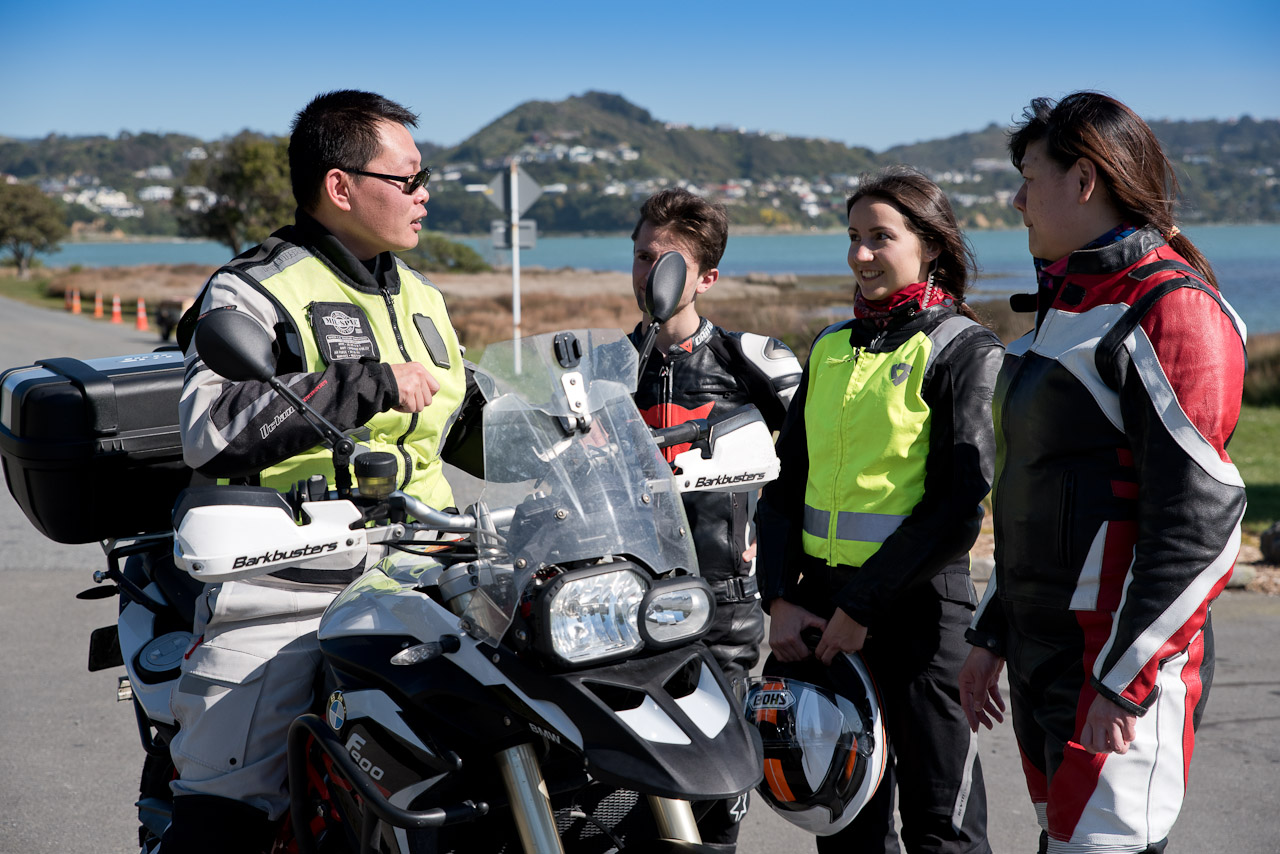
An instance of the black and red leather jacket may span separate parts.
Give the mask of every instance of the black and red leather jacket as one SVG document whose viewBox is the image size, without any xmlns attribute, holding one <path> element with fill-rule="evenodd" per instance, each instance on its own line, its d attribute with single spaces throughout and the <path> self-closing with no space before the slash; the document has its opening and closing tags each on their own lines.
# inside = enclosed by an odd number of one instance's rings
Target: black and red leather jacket
<svg viewBox="0 0 1280 854">
<path fill-rule="evenodd" d="M 779 340 L 751 333 L 729 332 L 703 318 L 695 335 L 668 348 L 667 353 L 653 352 L 640 379 L 634 399 L 645 421 L 652 427 L 668 427 L 693 419 L 718 417 L 750 403 L 760 410 L 770 430 L 779 430 L 802 370 L 793 353 Z M 741 555 L 754 538 L 755 492 L 694 492 L 683 496 L 702 576 L 711 583 L 721 603 L 757 598 L 752 562 L 744 561 Z M 669 462 L 689 446 L 680 444 L 664 450 Z M 637 329 L 630 337 L 638 347 L 643 330 Z"/>
<path fill-rule="evenodd" d="M 1225 448 L 1239 417 L 1245 361 L 1243 323 L 1216 290 L 1171 249 L 1156 230 L 1146 226 L 1118 242 L 1076 252 L 1044 269 L 1048 277 L 1036 299 L 1037 321 L 1033 332 L 1009 346 L 997 383 L 994 416 L 998 444 L 994 507 L 996 571 L 970 630 L 969 640 L 1003 655 L 1007 610 L 1042 607 L 1071 610 L 1083 628 L 1090 661 L 1097 654 L 1091 682 L 1100 693 L 1137 715 L 1153 700 L 1154 680 L 1161 661 L 1185 648 L 1203 627 L 1211 600 L 1225 587 L 1238 553 L 1245 487 Z"/>
</svg>

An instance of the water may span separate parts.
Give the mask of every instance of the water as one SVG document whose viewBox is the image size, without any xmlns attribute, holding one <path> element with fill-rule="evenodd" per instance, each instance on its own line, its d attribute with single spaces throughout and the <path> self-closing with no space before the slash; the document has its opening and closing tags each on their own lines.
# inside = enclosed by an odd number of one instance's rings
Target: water
<svg viewBox="0 0 1280 854">
<path fill-rule="evenodd" d="M 1213 264 L 1226 297 L 1243 317 L 1252 332 L 1280 332 L 1280 301 L 1274 293 L 1274 282 L 1280 267 L 1280 225 L 1199 226 L 1186 231 Z M 743 276 L 750 273 L 817 275 L 849 275 L 846 264 L 847 238 L 841 232 L 773 235 L 732 235 L 720 267 L 723 276 Z M 190 263 L 212 265 L 223 263 L 231 255 L 225 247 L 206 241 L 126 243 L 68 243 L 55 255 L 41 257 L 51 266 L 80 265 L 84 267 Z M 968 234 L 978 259 L 981 275 L 971 294 L 978 299 L 1034 290 L 1034 282 L 1023 229 L 1007 231 L 975 231 Z M 521 251 L 522 264 L 552 268 L 569 267 L 601 270 L 630 271 L 632 246 L 628 235 L 609 236 L 539 237 L 536 249 Z M 487 238 L 463 239 L 492 263 L 509 264 L 509 252 L 493 250 Z"/>
</svg>

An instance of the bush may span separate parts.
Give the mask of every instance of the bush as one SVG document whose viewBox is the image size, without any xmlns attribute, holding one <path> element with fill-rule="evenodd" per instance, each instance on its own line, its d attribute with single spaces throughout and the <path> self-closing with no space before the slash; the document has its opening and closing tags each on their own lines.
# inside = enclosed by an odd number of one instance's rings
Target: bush
<svg viewBox="0 0 1280 854">
<path fill-rule="evenodd" d="M 1252 337 L 1247 347 L 1249 360 L 1248 370 L 1244 380 L 1244 400 L 1246 404 L 1257 406 L 1280 406 L 1280 333 Z"/>
<path fill-rule="evenodd" d="M 422 272 L 448 272 L 469 273 L 490 271 L 491 267 L 476 251 L 467 245 L 450 240 L 436 233 L 425 231 L 421 233 L 418 245 L 415 249 L 398 253 L 408 265 Z"/>
</svg>

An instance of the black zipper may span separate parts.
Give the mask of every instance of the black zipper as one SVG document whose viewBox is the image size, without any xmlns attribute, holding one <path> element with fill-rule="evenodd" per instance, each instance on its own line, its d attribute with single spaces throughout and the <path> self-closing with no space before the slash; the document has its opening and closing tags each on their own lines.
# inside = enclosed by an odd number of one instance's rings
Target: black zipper
<svg viewBox="0 0 1280 854">
<path fill-rule="evenodd" d="M 400 485 L 400 490 L 406 490 L 413 473 L 412 457 L 405 446 L 406 439 L 417 429 L 418 413 L 411 413 L 411 418 L 407 430 L 397 439 L 396 444 L 404 462 L 405 470 L 404 476 Z M 400 332 L 393 301 L 389 291 L 384 287 L 379 287 L 384 300 L 397 345 L 402 356 L 406 363 L 413 361 L 407 351 Z"/>
<path fill-rule="evenodd" d="M 1059 558 L 1061 567 L 1068 570 L 1073 569 L 1073 560 L 1072 535 L 1074 524 L 1075 474 L 1069 471 L 1064 473 L 1060 491 L 1060 500 L 1058 524 L 1059 528 L 1058 535 Z"/>
</svg>

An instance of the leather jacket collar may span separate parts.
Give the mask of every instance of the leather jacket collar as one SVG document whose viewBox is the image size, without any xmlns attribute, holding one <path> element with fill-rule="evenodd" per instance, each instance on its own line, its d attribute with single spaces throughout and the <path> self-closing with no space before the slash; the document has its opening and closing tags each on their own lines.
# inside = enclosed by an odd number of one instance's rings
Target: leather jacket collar
<svg viewBox="0 0 1280 854">
<path fill-rule="evenodd" d="M 1078 250 L 1045 268 L 1045 272 L 1055 277 L 1072 274 L 1100 275 L 1122 271 L 1135 264 L 1151 251 L 1165 244 L 1165 240 L 1154 226 L 1147 225 L 1121 240 L 1095 248 Z"/>
</svg>

